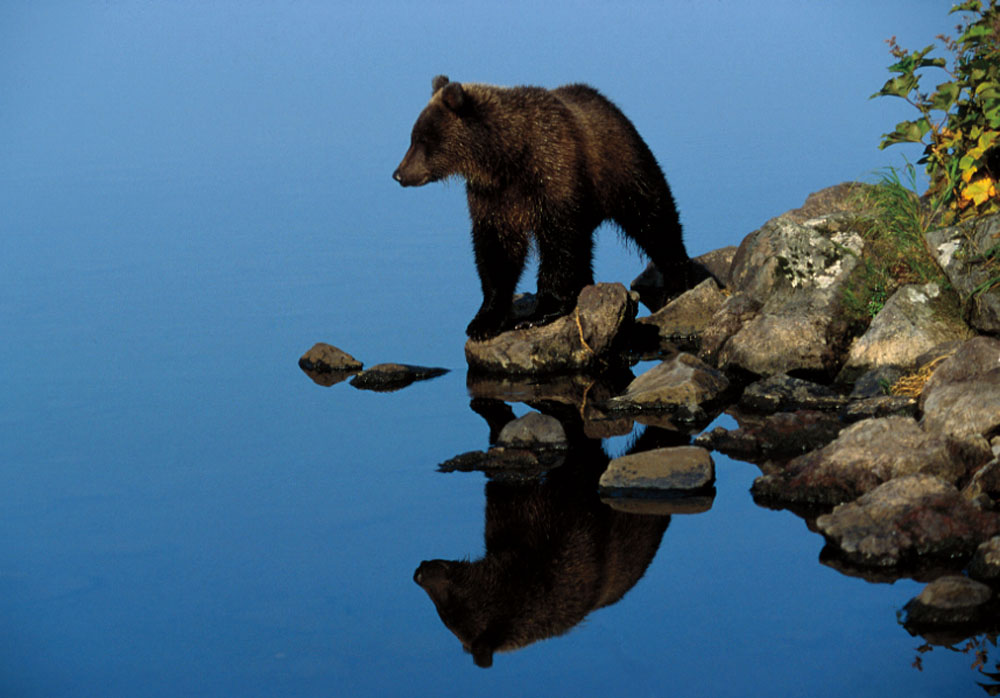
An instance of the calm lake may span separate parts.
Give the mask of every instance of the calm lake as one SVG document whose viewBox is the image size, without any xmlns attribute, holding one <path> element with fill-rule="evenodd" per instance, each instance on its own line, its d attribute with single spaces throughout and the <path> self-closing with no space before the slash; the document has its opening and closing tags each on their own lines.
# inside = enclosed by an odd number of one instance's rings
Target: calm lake
<svg viewBox="0 0 1000 698">
<path fill-rule="evenodd" d="M 528 487 L 492 488 L 481 472 L 438 472 L 438 464 L 464 452 L 488 448 L 491 427 L 470 405 L 463 348 L 465 326 L 480 303 L 461 182 L 403 190 L 391 179 L 435 74 L 502 84 L 591 82 L 618 103 L 650 144 L 674 189 L 692 255 L 733 243 L 817 189 L 900 162 L 901 153 L 877 151 L 878 136 L 908 115 L 904 105 L 867 101 L 887 77 L 885 37 L 919 49 L 955 24 L 944 2 L 774 3 L 765 10 L 725 1 L 669 10 L 641 3 L 524 5 L 277 3 L 11 3 L 0 9 L 0 501 L 0 696 L 380 696 L 385 695 L 982 696 L 989 679 L 972 666 L 975 656 L 910 637 L 896 615 L 923 585 L 908 579 L 878 585 L 839 573 L 818 561 L 823 539 L 792 513 L 758 508 L 747 491 L 760 469 L 714 453 L 718 493 L 707 512 L 673 516 L 643 541 L 652 560 L 619 601 L 594 611 L 566 634 L 496 655 L 490 668 L 477 667 L 413 577 L 422 560 L 482 558 L 488 501 L 513 509 L 539 494 Z M 296 366 L 300 355 L 318 341 L 336 344 L 369 365 L 391 361 L 449 368 L 449 374 L 390 394 L 316 385 Z M 628 284 L 645 263 L 604 230 L 597 249 L 596 277 Z M 578 441 L 588 462 L 624 454 L 645 435 Z M 605 521 L 611 515 L 583 491 L 547 503 Z"/>
</svg>

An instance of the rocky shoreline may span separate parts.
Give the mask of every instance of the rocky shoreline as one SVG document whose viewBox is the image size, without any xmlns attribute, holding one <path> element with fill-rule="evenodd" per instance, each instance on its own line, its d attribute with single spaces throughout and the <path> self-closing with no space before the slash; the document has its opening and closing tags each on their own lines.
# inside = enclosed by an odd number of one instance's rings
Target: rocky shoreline
<svg viewBox="0 0 1000 698">
<path fill-rule="evenodd" d="M 575 312 L 544 327 L 509 331 L 489 340 L 467 342 L 468 384 L 474 407 L 491 426 L 491 449 L 462 455 L 442 465 L 443 470 L 482 470 L 492 477 L 536 475 L 564 463 L 575 438 L 593 439 L 629 433 L 638 422 L 660 436 L 643 439 L 655 448 L 610 461 L 600 492 L 615 507 L 659 508 L 661 514 L 698 512 L 697 497 L 710 508 L 715 474 L 709 452 L 718 451 L 761 467 L 751 493 L 759 504 L 793 511 L 828 542 L 820 560 L 846 573 L 880 581 L 907 576 L 933 583 L 907 607 L 907 628 L 915 632 L 974 624 L 978 632 L 996 632 L 1000 573 L 1000 295 L 994 249 L 1000 240 L 1000 215 L 925 234 L 926 243 L 948 282 L 902 285 L 865 324 L 846 306 L 846 289 L 863 264 L 865 241 L 851 206 L 853 183 L 812 194 L 803 207 L 771 220 L 736 246 L 714 251 L 697 259 L 708 278 L 684 294 L 665 303 L 656 270 L 649 269 L 627 290 L 622 284 L 599 284 L 583 289 Z M 504 403 L 525 402 L 556 423 L 526 425 L 517 439 L 497 439 L 514 418 Z M 735 419 L 736 428 L 703 429 L 723 412 Z M 656 363 L 636 376 L 629 370 L 639 360 Z M 640 301 L 654 312 L 636 320 Z M 530 296 L 517 301 L 530 309 Z"/>
</svg>

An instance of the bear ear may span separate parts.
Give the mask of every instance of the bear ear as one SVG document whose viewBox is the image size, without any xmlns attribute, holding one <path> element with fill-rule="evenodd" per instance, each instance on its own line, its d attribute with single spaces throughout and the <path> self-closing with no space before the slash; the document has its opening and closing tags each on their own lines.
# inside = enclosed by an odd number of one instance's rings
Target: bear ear
<svg viewBox="0 0 1000 698">
<path fill-rule="evenodd" d="M 466 95 L 461 83 L 451 82 L 444 86 L 441 93 L 444 104 L 453 112 L 459 112 L 465 104 L 466 100 Z"/>
<path fill-rule="evenodd" d="M 439 75 L 434 77 L 432 81 L 432 96 L 440 89 L 449 83 L 449 78 L 444 75 Z"/>
</svg>

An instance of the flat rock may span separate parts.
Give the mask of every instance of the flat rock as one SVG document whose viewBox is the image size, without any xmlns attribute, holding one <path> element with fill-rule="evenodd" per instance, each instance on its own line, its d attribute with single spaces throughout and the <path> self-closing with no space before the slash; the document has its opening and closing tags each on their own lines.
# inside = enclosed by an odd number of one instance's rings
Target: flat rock
<svg viewBox="0 0 1000 698">
<path fill-rule="evenodd" d="M 834 441 L 822 448 L 793 459 L 779 471 L 758 477 L 752 487 L 754 497 L 773 502 L 820 504 L 835 504 L 849 501 L 895 478 L 916 473 L 931 474 L 954 483 L 990 458 L 988 445 L 984 440 L 970 441 L 925 433 L 913 418 L 894 416 L 858 422 L 845 428 Z"/>
<path fill-rule="evenodd" d="M 974 333 L 961 319 L 950 314 L 947 303 L 942 299 L 942 291 L 935 283 L 922 285 L 906 285 L 899 288 L 888 300 L 872 321 L 867 331 L 853 342 L 838 380 L 848 382 L 873 368 L 888 366 L 907 368 L 915 367 L 918 356 L 945 342 L 969 339 Z"/>
<path fill-rule="evenodd" d="M 953 227 L 928 232 L 924 235 L 929 248 L 959 294 L 964 299 L 965 313 L 969 324 L 983 333 L 1000 334 L 1000 284 L 989 283 L 997 277 L 996 259 L 987 253 L 997 245 L 1000 231 L 1000 213 L 969 221 Z"/>
<path fill-rule="evenodd" d="M 680 353 L 665 360 L 630 383 L 623 395 L 611 399 L 608 404 L 611 409 L 622 410 L 663 410 L 672 412 L 678 419 L 696 421 L 706 416 L 706 407 L 719 401 L 729 388 L 729 381 L 722 373 L 710 367 L 693 355 Z"/>
<path fill-rule="evenodd" d="M 857 564 L 872 566 L 890 566 L 916 562 L 923 558 L 949 559 L 955 561 L 968 558 L 980 543 L 996 534 L 1000 526 L 996 515 L 981 511 L 964 499 L 955 487 L 931 475 L 913 474 L 890 480 L 852 502 L 839 505 L 831 513 L 817 517 L 816 526 L 841 555 Z"/>
<path fill-rule="evenodd" d="M 960 625 L 977 622 L 986 611 L 987 605 L 993 597 L 993 593 L 989 586 L 960 575 L 949 575 L 937 579 L 929 584 L 913 599 L 904 606 L 907 616 L 906 625 L 916 627 Z"/>
<path fill-rule="evenodd" d="M 599 488 L 604 493 L 613 493 L 628 490 L 645 490 L 695 492 L 711 487 L 715 478 L 714 465 L 707 449 L 694 446 L 679 446 L 651 450 L 614 459 L 609 464 L 599 481 Z"/>
<path fill-rule="evenodd" d="M 568 315 L 542 326 L 508 331 L 485 341 L 468 340 L 464 348 L 470 369 L 487 373 L 499 373 L 509 375 L 550 374 L 585 371 L 606 366 L 608 362 L 615 363 L 619 335 L 632 324 L 637 309 L 636 302 L 621 283 L 588 285 L 581 291 L 576 308 Z"/>
<path fill-rule="evenodd" d="M 389 392 L 401 389 L 417 381 L 430 379 L 447 373 L 449 369 L 428 367 L 394 363 L 382 363 L 371 367 L 354 377 L 351 381 L 352 386 L 359 389 L 381 392 Z"/>
<path fill-rule="evenodd" d="M 923 425 L 926 430 L 956 435 L 978 434 L 991 435 L 1000 430 L 1000 340 L 983 336 L 966 341 L 948 358 L 941 362 L 924 387 L 920 397 L 920 406 L 924 414 Z"/>
</svg>

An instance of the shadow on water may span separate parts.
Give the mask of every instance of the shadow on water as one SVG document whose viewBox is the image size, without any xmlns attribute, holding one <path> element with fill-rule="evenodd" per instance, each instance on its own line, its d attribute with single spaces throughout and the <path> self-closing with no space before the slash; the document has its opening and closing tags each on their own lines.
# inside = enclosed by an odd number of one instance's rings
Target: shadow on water
<svg viewBox="0 0 1000 698">
<path fill-rule="evenodd" d="M 537 641 L 566 633 L 594 610 L 616 603 L 641 579 L 654 558 L 670 521 L 671 505 L 685 506 L 678 500 L 653 508 L 657 513 L 630 513 L 601 500 L 597 482 L 610 461 L 596 432 L 604 431 L 613 422 L 600 413 L 593 398 L 615 386 L 583 377 L 564 378 L 555 384 L 497 382 L 470 378 L 471 408 L 487 422 L 491 443 L 495 443 L 503 427 L 516 418 L 510 405 L 499 397 L 526 402 L 541 413 L 556 418 L 566 434 L 566 444 L 557 449 L 493 449 L 487 454 L 465 454 L 442 465 L 443 472 L 476 471 L 486 474 L 485 554 L 480 560 L 426 560 L 419 565 L 413 577 L 432 600 L 444 625 L 457 637 L 479 667 L 490 667 L 495 652 L 516 650 Z M 690 442 L 688 433 L 650 427 L 635 439 L 629 453 Z"/>
</svg>

